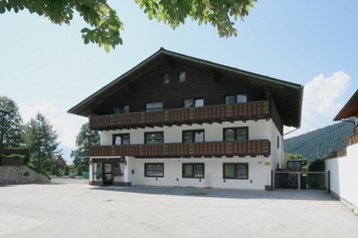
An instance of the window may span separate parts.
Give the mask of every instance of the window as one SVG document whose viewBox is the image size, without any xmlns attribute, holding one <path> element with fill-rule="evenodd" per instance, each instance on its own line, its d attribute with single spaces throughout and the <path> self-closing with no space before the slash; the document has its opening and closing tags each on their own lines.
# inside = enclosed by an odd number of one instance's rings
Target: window
<svg viewBox="0 0 358 238">
<path fill-rule="evenodd" d="M 163 84 L 165 84 L 165 85 L 170 83 L 170 78 L 169 74 L 163 74 L 162 80 L 163 78 Z"/>
<path fill-rule="evenodd" d="M 248 127 L 240 127 L 236 128 L 224 128 L 223 131 L 224 137 L 224 141 L 243 141 L 248 140 Z"/>
<path fill-rule="evenodd" d="M 182 136 L 182 142 L 185 143 L 193 143 L 204 142 L 204 130 L 193 130 L 189 131 L 183 131 Z"/>
<path fill-rule="evenodd" d="M 164 177 L 164 163 L 145 163 L 145 177 Z"/>
<path fill-rule="evenodd" d="M 145 134 L 145 144 L 163 144 L 163 138 L 164 140 L 163 132 L 148 132 L 146 133 Z"/>
<path fill-rule="evenodd" d="M 186 80 L 186 72 L 185 71 L 181 71 L 180 73 L 179 71 L 178 77 L 178 81 L 181 82 L 185 82 Z"/>
<path fill-rule="evenodd" d="M 151 103 L 147 103 L 146 106 L 146 111 L 159 111 L 163 110 L 163 102 L 153 102 Z"/>
<path fill-rule="evenodd" d="M 223 178 L 226 179 L 248 179 L 248 163 L 224 163 L 223 166 Z"/>
<path fill-rule="evenodd" d="M 225 104 L 232 104 L 239 103 L 243 103 L 247 102 L 247 95 L 243 94 L 232 94 L 234 95 L 229 95 L 225 96 Z"/>
<path fill-rule="evenodd" d="M 182 172 L 182 177 L 185 178 L 204 178 L 204 163 L 183 163 Z"/>
<path fill-rule="evenodd" d="M 112 145 L 126 145 L 130 144 L 130 135 L 128 134 L 113 134 L 112 139 Z"/>
<path fill-rule="evenodd" d="M 200 98 L 195 99 L 191 98 L 189 99 L 185 99 L 184 102 L 184 106 L 185 108 L 194 107 L 200 107 L 204 106 L 204 99 Z"/>
<path fill-rule="evenodd" d="M 124 106 L 113 107 L 115 108 L 113 109 L 115 114 L 120 114 L 129 113 L 129 107 L 128 105 L 124 105 Z"/>
</svg>

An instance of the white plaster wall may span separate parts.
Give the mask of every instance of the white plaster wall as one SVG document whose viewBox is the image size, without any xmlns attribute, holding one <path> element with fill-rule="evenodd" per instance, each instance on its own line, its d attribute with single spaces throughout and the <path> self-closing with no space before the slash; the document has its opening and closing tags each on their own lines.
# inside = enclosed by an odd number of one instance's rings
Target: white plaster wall
<svg viewBox="0 0 358 238">
<path fill-rule="evenodd" d="M 271 168 L 267 163 L 271 159 L 263 157 L 250 158 L 252 157 L 238 158 L 237 157 L 229 158 L 221 157 L 223 158 L 180 158 L 174 159 L 170 158 L 146 159 L 132 159 L 132 164 L 136 164 L 131 168 L 135 170 L 135 174 L 131 176 L 132 181 L 132 185 L 143 185 L 166 186 L 179 186 L 223 188 L 240 189 L 265 190 L 265 185 L 270 185 L 270 175 Z M 246 180 L 230 179 L 223 180 L 223 163 L 249 163 L 249 179 Z M 182 163 L 205 163 L 205 178 L 201 179 L 193 178 L 182 178 Z M 159 177 L 157 178 L 144 176 L 144 163 L 164 163 L 164 177 Z"/>
<path fill-rule="evenodd" d="M 330 171 L 331 175 L 331 191 L 333 192 L 346 202 L 348 202 L 358 214 L 358 151 L 358 144 L 347 147 L 347 156 L 332 159 L 328 159 L 325 161 L 326 165 L 326 171 Z"/>
<path fill-rule="evenodd" d="M 229 122 L 217 123 L 209 124 L 205 123 L 201 125 L 197 124 L 177 126 L 167 127 L 169 126 L 160 127 L 148 128 L 150 127 L 143 128 L 122 130 L 118 130 L 104 131 L 100 132 L 100 145 L 112 145 L 112 135 L 119 133 L 130 133 L 130 144 L 144 144 L 144 133 L 147 132 L 164 131 L 164 143 L 182 143 L 182 130 L 188 130 L 205 129 L 205 141 L 209 142 L 212 141 L 223 141 L 223 128 L 238 127 L 249 127 L 249 140 L 267 139 L 272 140 L 273 135 L 274 133 L 274 141 L 272 141 L 271 146 L 276 145 L 276 134 L 280 134 L 279 133 L 271 119 L 267 120 L 258 120 L 256 121 L 252 120 L 244 122 L 242 121 Z"/>
</svg>

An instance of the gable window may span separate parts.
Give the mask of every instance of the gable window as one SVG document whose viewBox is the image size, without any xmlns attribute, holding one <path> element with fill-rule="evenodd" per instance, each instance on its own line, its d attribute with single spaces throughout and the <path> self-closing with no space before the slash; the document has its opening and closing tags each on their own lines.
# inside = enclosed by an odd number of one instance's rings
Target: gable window
<svg viewBox="0 0 358 238">
<path fill-rule="evenodd" d="M 129 105 L 126 105 L 122 106 L 114 107 L 114 109 L 113 109 L 115 114 L 120 114 L 129 113 Z"/>
<path fill-rule="evenodd" d="M 225 96 L 225 104 L 232 104 L 239 103 L 243 103 L 247 102 L 247 95 L 243 94 L 232 94 L 234 95 L 229 95 Z"/>
<path fill-rule="evenodd" d="M 164 138 L 163 132 L 149 132 L 145 133 L 145 144 L 163 144 Z"/>
<path fill-rule="evenodd" d="M 248 163 L 224 163 L 223 166 L 223 178 L 226 179 L 248 179 Z"/>
<path fill-rule="evenodd" d="M 126 145 L 130 144 L 130 136 L 127 132 L 126 134 L 113 134 L 112 139 L 112 145 Z"/>
<path fill-rule="evenodd" d="M 204 163 L 183 163 L 182 170 L 182 177 L 185 178 L 204 178 Z"/>
<path fill-rule="evenodd" d="M 186 71 L 180 71 L 178 75 L 178 81 L 181 82 L 185 82 L 186 80 Z"/>
<path fill-rule="evenodd" d="M 224 128 L 223 131 L 224 141 L 244 141 L 248 140 L 248 127 L 238 127 L 236 128 Z"/>
<path fill-rule="evenodd" d="M 163 84 L 165 85 L 170 83 L 170 78 L 169 74 L 163 74 L 162 81 L 163 79 Z"/>
<path fill-rule="evenodd" d="M 184 106 L 185 108 L 196 107 L 200 107 L 204 106 L 204 99 L 202 98 L 197 98 L 195 99 L 191 98 L 189 99 L 185 99 L 184 102 Z"/>
<path fill-rule="evenodd" d="M 164 163 L 145 163 L 145 177 L 164 177 Z"/>
<path fill-rule="evenodd" d="M 183 131 L 182 134 L 182 142 L 185 143 L 197 143 L 204 142 L 204 130 L 192 130 L 188 131 Z"/>
<path fill-rule="evenodd" d="M 147 103 L 146 105 L 146 109 L 147 113 L 149 111 L 159 111 L 163 110 L 163 102 L 153 102 L 151 103 Z"/>
</svg>

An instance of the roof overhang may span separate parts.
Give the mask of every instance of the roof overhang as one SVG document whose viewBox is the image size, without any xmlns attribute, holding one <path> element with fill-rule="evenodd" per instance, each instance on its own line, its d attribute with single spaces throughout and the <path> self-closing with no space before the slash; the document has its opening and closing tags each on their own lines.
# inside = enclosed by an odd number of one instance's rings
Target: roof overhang
<svg viewBox="0 0 358 238">
<path fill-rule="evenodd" d="M 113 91 L 113 87 L 118 87 L 121 85 L 126 84 L 130 81 L 143 70 L 153 67 L 159 62 L 174 60 L 182 61 L 204 67 L 208 67 L 213 70 L 226 73 L 234 74 L 239 76 L 243 76 L 256 84 L 259 84 L 269 89 L 271 93 L 284 125 L 298 128 L 301 124 L 302 98 L 303 98 L 303 86 L 301 85 L 278 79 L 250 72 L 235 68 L 204 60 L 181 54 L 160 48 L 161 49 L 116 79 L 93 94 L 72 108 L 67 112 L 83 116 L 90 116 L 91 112 L 90 108 Z"/>
<path fill-rule="evenodd" d="M 349 100 L 343 107 L 339 112 L 334 119 L 334 121 L 336 121 L 346 119 L 352 117 L 358 117 L 358 89 Z"/>
</svg>

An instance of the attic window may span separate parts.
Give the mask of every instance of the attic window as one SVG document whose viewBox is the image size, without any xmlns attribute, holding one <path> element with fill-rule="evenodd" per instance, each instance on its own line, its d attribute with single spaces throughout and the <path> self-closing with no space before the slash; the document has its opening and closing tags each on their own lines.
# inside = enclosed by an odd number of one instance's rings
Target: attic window
<svg viewBox="0 0 358 238">
<path fill-rule="evenodd" d="M 162 80 L 163 78 L 163 83 L 164 85 L 169 84 L 170 80 L 170 78 L 169 74 L 163 74 Z"/>
<path fill-rule="evenodd" d="M 129 106 L 127 105 L 122 106 L 114 107 L 113 112 L 114 110 L 114 114 L 120 114 L 129 113 Z"/>
<path fill-rule="evenodd" d="M 178 77 L 179 82 L 185 82 L 186 80 L 186 71 L 180 71 Z"/>
</svg>

